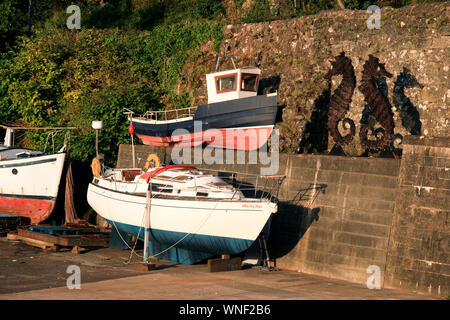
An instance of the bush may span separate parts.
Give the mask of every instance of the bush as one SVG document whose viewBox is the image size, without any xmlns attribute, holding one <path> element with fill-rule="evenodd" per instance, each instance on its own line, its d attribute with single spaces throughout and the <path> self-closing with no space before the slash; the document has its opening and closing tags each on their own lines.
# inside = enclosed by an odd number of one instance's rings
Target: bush
<svg viewBox="0 0 450 320">
<path fill-rule="evenodd" d="M 110 165 L 115 162 L 118 144 L 129 142 L 128 122 L 122 108 L 128 108 L 139 114 L 149 109 L 157 110 L 163 108 L 160 97 L 169 96 L 169 104 L 185 108 L 190 96 L 174 94 L 174 88 L 189 51 L 195 51 L 203 43 L 213 39 L 220 44 L 221 28 L 220 23 L 203 20 L 196 22 L 187 22 L 157 26 L 151 31 L 140 32 L 134 31 L 84 29 L 80 31 L 60 30 L 49 28 L 44 32 L 39 31 L 32 37 L 20 37 L 15 52 L 0 55 L 0 115 L 2 122 L 15 121 L 38 127 L 49 126 L 76 126 L 81 129 L 72 134 L 71 156 L 76 160 L 87 161 L 95 155 L 95 132 L 90 127 L 92 120 L 102 120 L 105 124 L 100 136 L 100 152 L 104 154 Z M 28 132 L 23 139 L 24 144 L 29 147 L 43 149 L 45 142 L 46 134 L 37 132 Z"/>
</svg>

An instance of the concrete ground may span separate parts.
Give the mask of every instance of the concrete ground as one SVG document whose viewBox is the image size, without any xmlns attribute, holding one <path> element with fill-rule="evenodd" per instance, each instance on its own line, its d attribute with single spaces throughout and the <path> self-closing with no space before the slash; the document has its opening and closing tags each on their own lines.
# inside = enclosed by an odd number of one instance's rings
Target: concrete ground
<svg viewBox="0 0 450 320">
<path fill-rule="evenodd" d="M 157 262 L 157 269 L 152 271 L 135 271 L 135 265 L 142 260 L 134 255 L 129 264 L 130 250 L 104 248 L 89 250 L 77 255 L 67 251 L 54 252 L 46 251 L 17 242 L 12 242 L 0 237 L 0 300 L 79 300 L 217 300 L 375 300 L 424 300 L 432 297 L 408 291 L 391 289 L 369 290 L 364 285 L 289 271 L 270 271 L 257 268 L 247 268 L 237 271 L 209 273 L 206 264 L 191 265 L 181 265 L 161 260 Z M 66 286 L 67 280 L 73 273 L 67 273 L 67 268 L 72 265 L 78 266 L 81 274 L 81 289 L 70 289 Z M 140 255 L 143 250 L 137 250 Z"/>
</svg>

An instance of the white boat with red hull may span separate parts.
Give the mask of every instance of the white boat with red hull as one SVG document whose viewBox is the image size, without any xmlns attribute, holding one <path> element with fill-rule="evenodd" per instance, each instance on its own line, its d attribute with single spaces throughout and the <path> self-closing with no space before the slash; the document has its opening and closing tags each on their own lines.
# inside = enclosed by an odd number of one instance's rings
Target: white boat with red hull
<svg viewBox="0 0 450 320">
<path fill-rule="evenodd" d="M 13 140 L 14 130 L 7 127 L 5 140 L 2 146 L 0 144 L 0 213 L 18 216 L 22 216 L 30 218 L 32 224 L 37 224 L 48 218 L 54 209 L 66 155 L 65 150 L 65 145 L 59 152 L 52 154 L 46 154 L 42 152 L 13 146 Z"/>
</svg>

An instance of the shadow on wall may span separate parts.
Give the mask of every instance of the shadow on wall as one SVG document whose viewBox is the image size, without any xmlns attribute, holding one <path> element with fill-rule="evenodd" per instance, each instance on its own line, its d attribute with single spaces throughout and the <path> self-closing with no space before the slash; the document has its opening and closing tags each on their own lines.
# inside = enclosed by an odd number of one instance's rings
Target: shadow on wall
<svg viewBox="0 0 450 320">
<path fill-rule="evenodd" d="M 328 126 L 327 126 L 331 95 L 331 82 L 329 82 L 328 86 L 314 102 L 314 108 L 311 115 L 311 120 L 307 123 L 303 132 L 301 141 L 300 142 L 300 153 L 315 153 L 326 152 L 328 148 Z"/>
<path fill-rule="evenodd" d="M 403 127 L 412 135 L 421 135 L 421 130 L 422 124 L 420 120 L 420 116 L 418 111 L 409 98 L 405 94 L 404 89 L 417 88 L 422 89 L 424 86 L 418 82 L 415 76 L 411 73 L 409 69 L 404 66 L 402 72 L 398 76 L 394 84 L 393 98 L 393 102 L 397 109 L 402 122 Z"/>
<path fill-rule="evenodd" d="M 281 78 L 279 75 L 275 75 L 267 78 L 264 78 L 260 79 L 258 87 L 258 95 L 262 95 L 277 92 L 279 89 Z M 276 116 L 275 123 L 281 122 L 282 120 L 282 112 L 286 105 L 278 106 L 278 110 Z"/>
<path fill-rule="evenodd" d="M 268 244 L 269 255 L 272 260 L 279 258 L 289 253 L 297 244 L 309 228 L 314 222 L 319 220 L 320 207 L 311 208 L 311 206 L 320 192 L 325 193 L 326 184 L 319 185 L 312 185 L 307 188 L 299 190 L 295 197 L 289 201 L 280 201 L 278 212 L 273 216 Z M 307 207 L 299 204 L 300 200 L 308 203 Z"/>
<path fill-rule="evenodd" d="M 264 78 L 260 79 L 258 89 L 258 95 L 273 93 L 278 91 L 281 79 L 282 78 L 278 75 L 274 76 L 273 76 L 266 78 Z"/>
</svg>

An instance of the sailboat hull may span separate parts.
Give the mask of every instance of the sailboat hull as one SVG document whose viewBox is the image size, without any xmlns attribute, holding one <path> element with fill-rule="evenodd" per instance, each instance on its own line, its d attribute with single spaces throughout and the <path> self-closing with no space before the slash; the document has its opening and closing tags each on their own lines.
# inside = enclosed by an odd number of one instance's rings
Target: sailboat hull
<svg viewBox="0 0 450 320">
<path fill-rule="evenodd" d="M 238 254 L 248 249 L 257 238 L 269 219 L 272 213 L 276 211 L 276 205 L 268 201 L 250 201 L 216 200 L 151 198 L 149 241 L 150 255 L 180 263 L 189 264 L 195 263 L 217 254 Z M 144 240 L 144 222 L 146 207 L 146 197 L 124 193 L 101 187 L 91 183 L 88 189 L 88 201 L 95 211 L 111 224 L 115 228 L 123 232 L 135 235 Z"/>
</svg>

